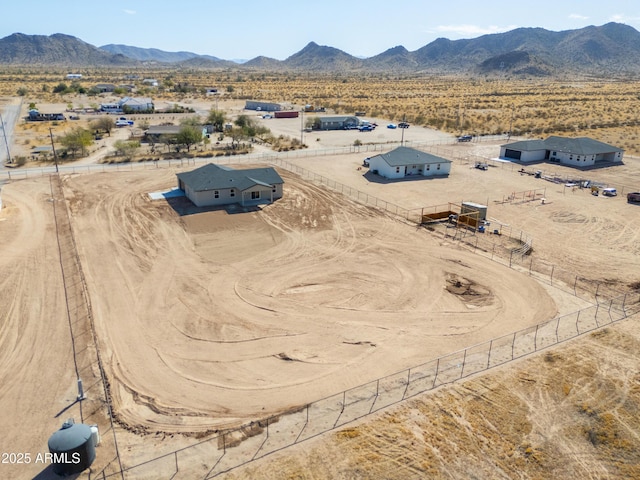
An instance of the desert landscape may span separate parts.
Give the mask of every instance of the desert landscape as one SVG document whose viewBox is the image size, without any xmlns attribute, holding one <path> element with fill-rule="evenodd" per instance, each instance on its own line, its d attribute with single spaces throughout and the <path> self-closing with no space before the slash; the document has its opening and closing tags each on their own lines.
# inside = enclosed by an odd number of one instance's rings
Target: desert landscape
<svg viewBox="0 0 640 480">
<path fill-rule="evenodd" d="M 120 168 L 99 168 L 116 140 L 132 134 L 132 129 L 118 129 L 83 160 L 61 166 L 60 176 L 35 173 L 48 162 L 29 162 L 34 174 L 22 176 L 17 168 L 2 186 L 0 220 L 2 305 L 8 306 L 0 318 L 0 409 L 10 443 L 2 451 L 41 453 L 49 436 L 68 417 L 101 427 L 102 442 L 87 478 L 451 478 L 633 478 L 638 475 L 639 338 L 635 327 L 639 287 L 640 207 L 626 202 L 625 193 L 639 188 L 640 159 L 626 154 L 623 166 L 582 171 L 551 164 L 537 164 L 545 178 L 519 173 L 520 165 L 495 160 L 506 136 L 456 144 L 453 134 L 414 124 L 405 132 L 384 128 L 395 118 L 380 111 L 367 117 L 380 124 L 374 132 L 305 132 L 307 149 L 278 153 L 259 143 L 247 157 L 208 157 L 206 148 L 179 161 L 139 162 Z M 375 391 L 388 408 L 370 408 L 358 419 L 332 420 L 342 394 L 454 353 L 583 310 L 606 305 L 605 299 L 627 294 L 623 307 L 609 305 L 607 327 L 457 382 L 433 378 L 434 391 L 389 400 Z M 176 187 L 176 174 L 210 161 L 239 168 L 274 165 L 286 183 L 282 200 L 250 208 L 196 208 L 184 197 L 154 200 L 148 195 Z M 402 136 L 408 144 L 454 161 L 449 177 L 390 182 L 363 169 L 363 159 L 395 147 Z M 491 231 L 461 237 L 445 225 L 420 226 L 411 219 L 435 206 L 464 201 L 487 204 Z M 0 465 L 0 475 L 7 478 L 56 478 L 46 465 Z M 605 197 L 552 178 L 586 179 L 618 188 L 618 197 Z M 275 135 L 298 137 L 301 119 L 259 119 Z M 331 420 L 312 434 L 302 418 L 311 404 L 321 409 L 313 418 Z M 17 151 L 28 154 L 30 129 L 17 127 Z M 232 116 L 243 114 L 243 101 L 214 101 Z M 203 115 L 214 107 L 213 101 L 181 99 Z M 532 239 L 532 251 L 513 259 L 523 235 Z M 76 378 L 83 379 L 87 398 L 78 402 Z M 539 192 L 524 201 L 508 201 L 516 192 Z M 473 167 L 477 158 L 490 162 L 486 172 Z M 401 206 L 402 215 L 381 205 Z M 577 286 L 596 295 L 579 295 Z"/>
</svg>

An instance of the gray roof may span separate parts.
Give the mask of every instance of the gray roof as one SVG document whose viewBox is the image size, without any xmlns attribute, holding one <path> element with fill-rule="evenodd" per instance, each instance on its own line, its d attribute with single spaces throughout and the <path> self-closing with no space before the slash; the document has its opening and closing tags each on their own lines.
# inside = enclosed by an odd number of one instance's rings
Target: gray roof
<svg viewBox="0 0 640 480">
<path fill-rule="evenodd" d="M 182 127 L 179 125 L 151 125 L 145 133 L 149 135 L 163 135 L 161 134 L 174 135 L 179 133 Z"/>
<path fill-rule="evenodd" d="M 408 147 L 397 147 L 397 148 L 389 152 L 375 156 L 382 158 L 389 166 L 421 165 L 443 163 L 452 163 L 450 160 L 440 157 Z"/>
<path fill-rule="evenodd" d="M 359 121 L 358 117 L 352 116 L 328 116 L 324 117 L 318 117 L 321 123 L 322 122 L 344 122 L 348 120 L 353 120 L 357 123 L 359 123 Z"/>
<path fill-rule="evenodd" d="M 544 140 L 539 140 L 521 141 L 503 145 L 502 146 L 513 150 L 526 151 L 546 150 L 557 151 L 579 155 L 588 155 L 617 152 L 622 152 L 623 149 L 586 137 L 571 138 L 556 136 L 551 136 Z"/>
<path fill-rule="evenodd" d="M 243 191 L 257 185 L 268 187 L 278 184 L 285 183 L 273 167 L 269 167 L 237 170 L 226 167 L 221 167 L 215 164 L 210 163 L 189 172 L 177 173 L 177 177 L 186 185 L 195 191 L 221 190 L 225 189 L 234 188 Z"/>
</svg>

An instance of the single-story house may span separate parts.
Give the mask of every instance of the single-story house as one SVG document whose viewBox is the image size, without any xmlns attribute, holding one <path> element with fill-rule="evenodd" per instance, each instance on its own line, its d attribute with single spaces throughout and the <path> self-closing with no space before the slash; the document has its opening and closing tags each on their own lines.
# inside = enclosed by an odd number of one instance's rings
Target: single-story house
<svg viewBox="0 0 640 480">
<path fill-rule="evenodd" d="M 116 88 L 116 85 L 112 84 L 105 83 L 101 83 L 94 86 L 94 89 L 100 93 L 107 93 L 114 92 Z"/>
<path fill-rule="evenodd" d="M 143 85 L 144 84 L 153 87 L 158 87 L 159 84 L 157 80 L 152 78 L 146 78 L 142 80 Z"/>
<path fill-rule="evenodd" d="M 360 119 L 355 116 L 330 116 L 326 117 L 318 117 L 319 125 L 313 126 L 320 130 L 341 130 L 347 128 L 356 128 L 360 123 Z"/>
<path fill-rule="evenodd" d="M 390 179 L 395 179 L 413 176 L 431 177 L 442 176 L 449 176 L 452 162 L 444 158 L 440 157 L 408 147 L 401 146 L 389 152 L 370 157 L 368 160 L 370 171 Z"/>
<path fill-rule="evenodd" d="M 106 103 L 100 104 L 100 111 L 108 113 L 119 113 L 142 112 L 152 112 L 154 109 L 154 105 L 151 98 L 143 97 L 138 98 L 130 97 L 125 97 L 116 103 Z"/>
<path fill-rule="evenodd" d="M 156 126 L 151 126 L 145 131 L 145 135 L 150 142 L 157 143 L 161 136 L 168 136 L 170 137 L 177 136 L 182 128 L 182 125 L 154 125 Z M 205 138 L 207 134 L 207 127 L 202 127 L 202 138 Z"/>
<path fill-rule="evenodd" d="M 558 162 L 567 166 L 582 167 L 588 167 L 593 166 L 600 162 L 605 163 L 621 162 L 624 150 L 608 144 L 586 137 L 571 138 L 556 136 L 551 136 L 544 140 L 530 140 L 514 142 L 509 144 L 501 145 L 500 158 L 508 160 L 513 160 L 525 163 L 543 161 Z"/>
<path fill-rule="evenodd" d="M 50 121 L 67 120 L 63 113 L 41 113 L 36 109 L 30 109 L 28 113 L 28 121 Z"/>
<path fill-rule="evenodd" d="M 274 168 L 270 167 L 246 169 L 235 169 L 210 163 L 189 172 L 177 173 L 178 186 L 186 195 L 197 207 L 224 205 L 239 203 L 243 206 L 264 203 L 271 203 L 283 196 L 283 186 L 284 182 Z"/>
<path fill-rule="evenodd" d="M 251 101 L 247 100 L 245 104 L 245 110 L 270 111 L 280 111 L 283 107 L 279 104 L 275 103 L 255 101 Z"/>
</svg>

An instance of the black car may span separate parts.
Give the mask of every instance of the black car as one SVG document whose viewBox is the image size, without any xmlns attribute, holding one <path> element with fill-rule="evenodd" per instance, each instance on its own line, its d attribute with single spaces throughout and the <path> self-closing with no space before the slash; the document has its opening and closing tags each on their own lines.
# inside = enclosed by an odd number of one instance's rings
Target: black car
<svg viewBox="0 0 640 480">
<path fill-rule="evenodd" d="M 400 122 L 398 125 L 399 128 L 409 128 L 410 124 L 406 122 Z"/>
<path fill-rule="evenodd" d="M 473 137 L 470 135 L 464 135 L 457 138 L 458 143 L 459 142 L 469 142 L 471 141 Z"/>
</svg>

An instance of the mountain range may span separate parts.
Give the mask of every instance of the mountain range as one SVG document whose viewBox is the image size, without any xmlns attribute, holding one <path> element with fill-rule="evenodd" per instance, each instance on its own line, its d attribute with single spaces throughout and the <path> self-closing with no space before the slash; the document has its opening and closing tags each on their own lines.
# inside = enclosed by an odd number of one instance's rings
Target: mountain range
<svg viewBox="0 0 640 480">
<path fill-rule="evenodd" d="M 506 74 L 520 76 L 565 76 L 575 74 L 589 74 L 599 76 L 614 76 L 640 73 L 640 32 L 629 26 L 614 22 L 603 25 L 556 32 L 538 28 L 519 28 L 504 33 L 483 35 L 472 39 L 453 40 L 439 38 L 415 51 L 408 51 L 404 46 L 396 46 L 370 58 L 357 58 L 339 49 L 310 42 L 301 50 L 284 60 L 260 56 L 241 64 L 209 55 L 199 55 L 189 52 L 168 52 L 156 49 L 110 44 L 98 48 L 72 36 L 61 34 L 46 36 L 15 33 L 0 40 L 0 64 L 13 65 L 36 65 L 130 67 L 158 66 L 207 69 L 240 69 L 319 72 L 406 73 L 462 74 L 477 75 Z"/>
</svg>

